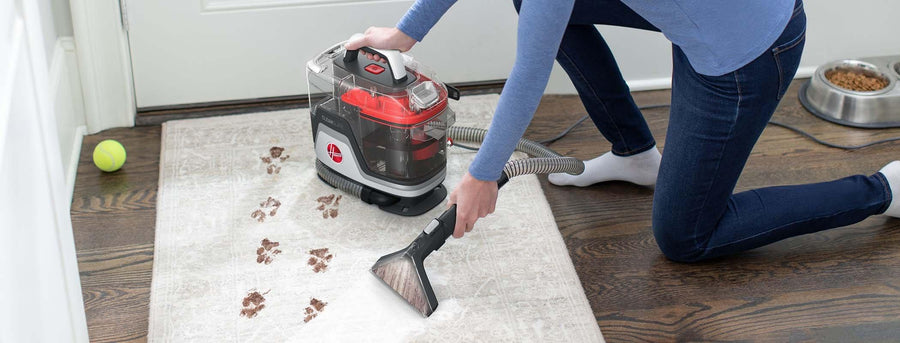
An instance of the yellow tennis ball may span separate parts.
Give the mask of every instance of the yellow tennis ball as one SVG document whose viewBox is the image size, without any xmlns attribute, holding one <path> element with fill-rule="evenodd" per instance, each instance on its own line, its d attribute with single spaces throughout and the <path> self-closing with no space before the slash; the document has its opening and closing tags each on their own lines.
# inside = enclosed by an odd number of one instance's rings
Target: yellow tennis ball
<svg viewBox="0 0 900 343">
<path fill-rule="evenodd" d="M 112 140 L 103 140 L 95 148 L 93 154 L 93 160 L 95 165 L 100 169 L 106 172 L 112 172 L 121 168 L 126 159 L 126 152 L 123 146 L 118 141 Z"/>
</svg>

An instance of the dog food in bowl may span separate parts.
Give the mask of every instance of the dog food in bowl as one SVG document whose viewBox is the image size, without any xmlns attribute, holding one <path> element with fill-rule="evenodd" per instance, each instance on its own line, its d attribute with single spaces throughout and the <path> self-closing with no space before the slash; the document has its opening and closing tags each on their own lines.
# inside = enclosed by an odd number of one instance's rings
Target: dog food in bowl
<svg viewBox="0 0 900 343">
<path fill-rule="evenodd" d="M 885 76 L 880 73 L 862 68 L 856 67 L 845 67 L 841 66 L 826 71 L 825 76 L 829 82 L 838 87 L 849 90 L 859 92 L 871 92 L 881 90 L 889 85 L 889 81 Z"/>
</svg>

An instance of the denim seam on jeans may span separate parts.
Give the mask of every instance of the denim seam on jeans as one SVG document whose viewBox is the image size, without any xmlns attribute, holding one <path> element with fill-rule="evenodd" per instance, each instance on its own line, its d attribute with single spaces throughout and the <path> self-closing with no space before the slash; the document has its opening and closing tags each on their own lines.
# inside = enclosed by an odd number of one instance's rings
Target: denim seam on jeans
<svg viewBox="0 0 900 343">
<path fill-rule="evenodd" d="M 724 153 L 730 141 L 733 137 L 736 124 L 740 115 L 740 109 L 743 98 L 740 80 L 738 74 L 739 70 L 732 73 L 734 77 L 737 94 L 737 101 L 735 107 L 735 112 L 729 127 L 728 138 L 723 144 L 716 157 L 716 165 L 713 172 L 714 179 L 719 176 L 719 172 Z M 704 248 L 708 243 L 708 240 L 712 238 L 712 234 L 711 233 L 705 237 L 707 242 L 701 245 L 698 240 L 698 231 L 700 224 L 700 220 L 703 216 L 703 212 L 707 205 L 712 188 L 716 182 L 713 180 L 709 185 L 707 189 L 704 193 L 704 199 L 700 207 L 700 212 L 697 216 L 692 235 L 694 235 L 695 247 L 702 250 L 707 250 Z"/>
<path fill-rule="evenodd" d="M 771 50 L 775 64 L 778 70 L 778 75 L 779 79 L 778 84 L 778 92 L 776 97 L 776 101 L 780 101 L 786 91 L 786 87 L 784 83 L 783 67 L 780 58 L 780 54 L 797 46 L 805 40 L 806 28 L 804 27 L 800 35 L 781 45 L 772 49 Z M 795 7 L 790 19 L 792 22 L 799 14 L 803 13 L 803 3 L 798 1 L 799 5 Z M 784 30 L 788 30 L 787 26 Z"/>
<path fill-rule="evenodd" d="M 751 236 L 746 237 L 742 239 L 711 247 L 706 247 L 704 252 L 711 250 L 736 244 L 773 232 L 795 224 L 807 221 L 812 221 L 825 218 L 829 218 L 843 215 L 846 213 L 858 210 L 859 209 L 849 209 L 832 214 L 797 220 L 771 229 Z"/>
<path fill-rule="evenodd" d="M 877 214 L 883 214 L 890 206 L 893 200 L 893 194 L 891 189 L 889 183 L 886 178 L 881 172 L 876 172 L 874 175 L 882 184 L 884 190 L 885 198 L 885 202 L 883 206 L 877 212 Z"/>
<path fill-rule="evenodd" d="M 624 153 L 620 154 L 614 151 L 612 151 L 614 155 L 622 157 L 625 157 L 641 153 L 649 150 L 653 147 L 657 145 L 656 144 L 655 140 L 651 140 L 649 143 L 642 146 L 634 149 L 630 149 Z"/>
<path fill-rule="evenodd" d="M 797 1 L 798 4 L 795 7 L 792 13 L 792 15 L 790 19 L 794 19 L 803 9 L 804 8 L 803 3 L 802 1 Z"/>
<path fill-rule="evenodd" d="M 778 82 L 779 87 L 776 99 L 780 101 L 786 91 L 784 83 L 783 67 L 781 61 L 779 57 L 781 53 L 785 52 L 795 47 L 804 41 L 806 32 L 805 28 L 802 33 L 798 37 L 793 40 L 788 42 L 789 46 L 780 46 L 773 49 L 772 50 L 773 57 L 778 70 L 779 84 Z"/>
<path fill-rule="evenodd" d="M 596 92 L 595 90 L 584 75 L 582 71 L 578 68 L 577 64 L 573 63 L 571 58 L 563 48 L 559 49 L 559 53 L 563 55 L 569 65 L 577 72 L 579 77 L 587 87 L 589 89 L 590 93 L 603 108 L 604 113 L 605 113 L 620 139 L 620 142 L 625 146 L 627 151 L 632 151 L 628 146 L 627 142 L 621 132 L 621 131 L 611 116 L 605 104 Z"/>
</svg>

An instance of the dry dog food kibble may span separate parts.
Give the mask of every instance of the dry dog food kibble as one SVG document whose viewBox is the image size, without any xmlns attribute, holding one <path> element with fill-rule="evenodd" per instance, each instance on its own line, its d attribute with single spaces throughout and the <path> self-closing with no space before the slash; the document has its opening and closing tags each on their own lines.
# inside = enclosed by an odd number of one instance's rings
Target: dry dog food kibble
<svg viewBox="0 0 900 343">
<path fill-rule="evenodd" d="M 842 88 L 854 91 L 863 92 L 876 91 L 887 87 L 888 81 L 883 78 L 875 76 L 867 75 L 861 72 L 839 69 L 835 69 L 825 73 L 826 78 L 835 85 Z"/>
</svg>

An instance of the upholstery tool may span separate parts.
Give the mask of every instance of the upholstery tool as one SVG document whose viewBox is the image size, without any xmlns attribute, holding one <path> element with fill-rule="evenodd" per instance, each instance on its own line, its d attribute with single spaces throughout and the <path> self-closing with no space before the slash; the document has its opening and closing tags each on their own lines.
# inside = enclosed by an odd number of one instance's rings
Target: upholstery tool
<svg viewBox="0 0 900 343">
<path fill-rule="evenodd" d="M 430 316 L 438 306 L 438 301 L 424 268 L 424 261 L 433 251 L 438 250 L 453 233 L 456 220 L 456 205 L 454 204 L 439 216 L 428 223 L 420 234 L 405 248 L 379 258 L 371 269 L 372 273 L 390 287 L 402 298 L 425 317 Z M 521 139 L 516 149 L 527 152 L 539 157 L 511 161 L 506 164 L 501 177 L 498 181 L 498 188 L 502 188 L 510 178 L 521 175 L 565 172 L 576 175 L 584 172 L 584 164 L 580 160 L 569 157 L 563 157 L 549 149 L 533 141 Z M 472 128 L 451 132 L 451 138 L 454 134 L 478 142 L 482 141 L 486 131 Z"/>
</svg>

